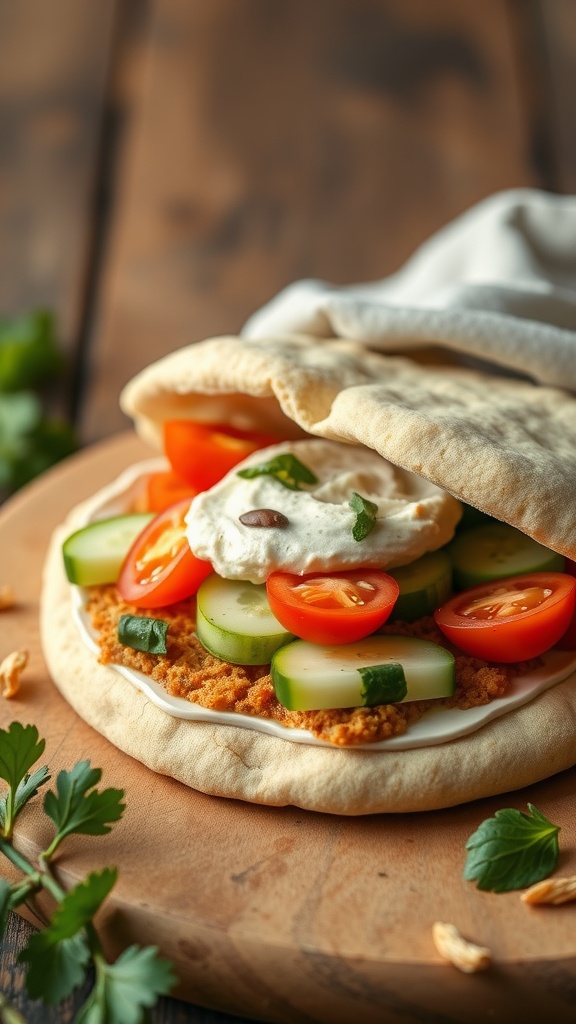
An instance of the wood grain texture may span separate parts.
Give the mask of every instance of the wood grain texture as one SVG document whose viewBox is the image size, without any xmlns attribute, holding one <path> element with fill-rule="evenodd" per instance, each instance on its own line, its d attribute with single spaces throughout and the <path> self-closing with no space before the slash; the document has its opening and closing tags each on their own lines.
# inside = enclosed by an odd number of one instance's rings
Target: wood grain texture
<svg viewBox="0 0 576 1024">
<path fill-rule="evenodd" d="M 107 70 L 113 25 L 115 0 L 53 0 L 49 5 L 35 0 L 0 3 L 0 270 L 0 314 L 27 312 L 38 305 L 55 311 L 61 336 L 68 351 L 73 351 L 78 339 L 94 221 L 93 206 Z"/>
<path fill-rule="evenodd" d="M 576 101 L 576 21 L 574 5 L 570 0 L 540 0 L 538 7 L 538 22 L 550 87 L 547 117 L 554 156 L 558 190 L 576 194 L 576 135 L 574 131 L 574 109 Z"/>
<path fill-rule="evenodd" d="M 246 317 L 291 280 L 308 276 L 348 283 L 383 276 L 395 270 L 434 230 L 489 193 L 510 186 L 539 184 L 528 158 L 527 132 L 505 0 L 487 0 L 482 5 L 420 0 L 317 0 L 313 5 L 290 0 L 272 6 L 267 0 L 214 0 L 209 4 L 179 0 L 153 0 L 148 35 L 147 69 L 123 163 L 98 312 L 98 347 L 92 352 L 82 422 L 84 438 L 94 439 L 126 425 L 116 405 L 119 388 L 142 366 L 182 344 L 219 333 L 237 333 Z"/>
<path fill-rule="evenodd" d="M 32 656 L 20 695 L 0 706 L 0 724 L 34 721 L 47 739 L 46 758 L 54 773 L 83 757 L 103 768 L 103 784 L 126 789 L 127 813 L 107 837 L 73 837 L 57 861 L 58 879 L 67 887 L 98 866 L 117 864 L 121 877 L 99 921 L 107 951 L 114 956 L 128 943 L 156 943 L 175 963 L 181 980 L 177 996 L 218 1011 L 281 1024 L 305 1021 L 370 1024 L 510 1022 L 573 1021 L 576 1008 L 576 907 L 529 908 L 513 893 L 498 895 L 479 892 L 462 878 L 465 841 L 481 821 L 503 805 L 524 808 L 529 800 L 561 827 L 561 874 L 576 873 L 576 826 L 572 806 L 576 775 L 573 770 L 521 792 L 440 812 L 350 819 L 316 814 L 289 807 L 271 808 L 208 797 L 154 774 L 116 749 L 81 721 L 59 695 L 46 674 L 38 636 L 37 620 L 41 565 L 49 533 L 68 508 L 143 453 L 143 445 L 129 434 L 98 445 L 46 475 L 6 506 L 0 520 L 4 578 L 16 587 L 20 605 L 0 618 L 1 648 L 27 646 Z M 492 949 L 495 966 L 481 975 L 465 976 L 439 959 L 431 941 L 433 921 L 450 920 L 468 937 Z M 21 817 L 16 838 L 24 851 L 32 854 L 47 837 L 48 824 L 37 806 Z M 40 900 L 37 912 L 46 914 L 49 905 Z"/>
</svg>

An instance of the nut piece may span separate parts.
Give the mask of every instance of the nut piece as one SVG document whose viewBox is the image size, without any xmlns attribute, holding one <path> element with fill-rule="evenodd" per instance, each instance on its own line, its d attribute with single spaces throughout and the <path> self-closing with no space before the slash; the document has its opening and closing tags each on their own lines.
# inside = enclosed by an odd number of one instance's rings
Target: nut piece
<svg viewBox="0 0 576 1024">
<path fill-rule="evenodd" d="M 576 876 L 546 879 L 533 885 L 521 894 L 522 901 L 530 905 L 543 904 L 559 905 L 576 899 Z"/>
<path fill-rule="evenodd" d="M 2 685 L 2 697 L 9 698 L 15 696 L 19 689 L 21 676 L 27 664 L 29 655 L 27 650 L 17 650 L 6 656 L 0 664 L 0 682 Z"/>
<path fill-rule="evenodd" d="M 12 608 L 16 602 L 15 594 L 11 586 L 7 584 L 0 586 L 0 611 Z"/>
<path fill-rule="evenodd" d="M 269 528 L 271 527 L 284 528 L 288 525 L 288 519 L 284 514 L 276 510 L 270 509 L 253 509 L 239 516 L 240 522 L 247 526 L 254 527 L 262 527 Z"/>
<path fill-rule="evenodd" d="M 485 969 L 490 965 L 491 953 L 489 949 L 475 944 L 465 939 L 453 924 L 442 922 L 436 922 L 433 926 L 433 940 L 437 950 L 443 958 L 449 961 L 460 970 L 466 973 L 473 973 Z"/>
</svg>

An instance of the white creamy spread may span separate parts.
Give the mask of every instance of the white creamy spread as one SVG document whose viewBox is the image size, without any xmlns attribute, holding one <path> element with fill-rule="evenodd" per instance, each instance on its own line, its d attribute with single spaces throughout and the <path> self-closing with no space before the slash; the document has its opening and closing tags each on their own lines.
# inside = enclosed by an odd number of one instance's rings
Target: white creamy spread
<svg viewBox="0 0 576 1024">
<path fill-rule="evenodd" d="M 408 563 L 450 541 L 461 514 L 461 504 L 448 493 L 424 479 L 394 466 L 369 448 L 318 439 L 285 442 L 254 453 L 226 475 L 216 486 L 194 498 L 186 520 L 188 542 L 197 557 L 210 561 L 215 571 L 224 578 L 263 583 L 271 572 L 281 570 L 299 574 L 342 570 L 358 567 L 390 568 Z M 246 479 L 238 476 L 239 469 L 256 466 L 284 453 L 292 453 L 318 477 L 318 483 L 291 491 L 270 475 Z M 376 523 L 365 539 L 356 542 L 352 532 L 357 516 L 348 503 L 354 491 L 378 506 Z M 285 528 L 244 526 L 239 517 L 254 509 L 272 509 L 281 513 L 289 520 Z"/>
</svg>

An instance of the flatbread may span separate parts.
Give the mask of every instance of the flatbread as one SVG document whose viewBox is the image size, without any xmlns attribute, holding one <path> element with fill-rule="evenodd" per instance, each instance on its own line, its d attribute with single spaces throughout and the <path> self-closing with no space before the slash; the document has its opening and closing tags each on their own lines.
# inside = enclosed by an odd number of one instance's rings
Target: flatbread
<svg viewBox="0 0 576 1024">
<path fill-rule="evenodd" d="M 225 336 L 184 348 L 146 368 L 122 391 L 121 406 L 144 438 L 159 448 L 163 421 L 172 418 L 207 418 L 256 427 L 285 428 L 294 436 L 294 425 L 313 435 L 369 446 L 394 464 L 425 477 L 467 503 L 518 528 L 541 543 L 570 558 L 576 558 L 574 507 L 576 496 L 576 397 L 562 390 L 452 366 L 421 365 L 414 360 L 378 355 L 350 342 L 291 337 L 252 341 Z"/>
<path fill-rule="evenodd" d="M 396 464 L 422 475 L 466 501 L 515 526 L 561 553 L 576 558 L 573 522 L 575 468 L 576 400 L 562 391 L 457 369 L 422 367 L 409 360 L 375 355 L 347 342 L 324 342 L 319 346 L 304 338 L 285 338 L 261 343 L 223 337 L 184 349 L 145 370 L 123 392 L 122 405 L 144 437 L 158 445 L 163 419 L 190 416 L 261 427 L 292 423 L 292 429 L 343 441 L 368 445 Z M 83 519 L 85 508 L 80 506 L 54 534 L 45 566 L 41 621 L 44 652 L 55 683 L 78 714 L 108 740 L 152 769 L 208 794 L 277 806 L 290 804 L 325 813 L 349 815 L 430 810 L 522 788 L 576 764 L 576 674 L 471 735 L 436 746 L 396 752 L 344 749 L 298 744 L 244 728 L 175 719 L 159 709 L 112 668 L 101 666 L 83 643 L 72 616 L 70 587 L 62 569 L 61 542 Z"/>
</svg>

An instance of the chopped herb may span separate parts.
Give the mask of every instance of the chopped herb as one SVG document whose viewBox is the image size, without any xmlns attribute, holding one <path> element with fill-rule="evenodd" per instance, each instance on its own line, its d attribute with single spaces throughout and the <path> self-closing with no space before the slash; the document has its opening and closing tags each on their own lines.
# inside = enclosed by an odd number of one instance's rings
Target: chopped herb
<svg viewBox="0 0 576 1024">
<path fill-rule="evenodd" d="M 407 695 L 407 686 L 403 668 L 400 663 L 389 662 L 384 664 L 364 667 L 358 669 L 363 681 L 363 688 L 361 692 L 364 706 L 374 706 L 402 701 Z"/>
<path fill-rule="evenodd" d="M 478 889 L 501 892 L 527 887 L 549 876 L 556 867 L 559 854 L 558 837 L 559 827 L 554 825 L 532 805 L 528 803 L 529 815 L 514 809 L 504 809 L 497 811 L 494 817 L 483 821 L 467 843 L 465 848 L 469 851 L 464 870 L 464 878 L 469 881 L 476 881 Z"/>
<path fill-rule="evenodd" d="M 143 652 L 154 654 L 167 654 L 166 636 L 169 624 L 163 620 L 149 617 L 143 617 L 126 614 L 119 618 L 117 634 L 119 642 L 124 645 Z"/>
<path fill-rule="evenodd" d="M 92 967 L 95 985 L 75 1019 L 78 1023 L 139 1024 L 148 1019 L 147 1010 L 174 986 L 175 979 L 171 964 L 159 956 L 155 947 L 127 947 L 113 964 L 107 961 L 93 920 L 117 881 L 117 868 L 107 868 L 92 872 L 67 892 L 51 870 L 51 862 L 61 843 L 71 835 L 103 836 L 124 812 L 123 789 L 96 789 L 103 773 L 86 761 L 80 761 L 69 771 L 59 771 L 55 790 L 46 792 L 43 808 L 53 827 L 35 862 L 12 844 L 11 836 L 14 819 L 50 778 L 47 767 L 32 769 L 44 750 L 45 743 L 35 726 L 13 722 L 7 730 L 0 730 L 0 776 L 8 785 L 8 791 L 1 797 L 2 816 L 0 850 L 22 876 L 14 883 L 0 877 L 0 938 L 4 935 L 9 911 L 29 902 L 42 889 L 57 903 L 47 927 L 33 934 L 17 959 L 27 965 L 26 986 L 29 996 L 51 1006 L 58 1004 L 88 979 Z M 24 1024 L 24 1018 L 2 998 L 0 1008 L 0 1021 Z"/>
<path fill-rule="evenodd" d="M 301 490 L 303 484 L 316 484 L 318 480 L 314 473 L 295 456 L 289 452 L 274 457 L 266 462 L 237 471 L 238 476 L 245 479 L 250 479 L 262 476 L 270 476 L 274 478 L 285 487 L 292 490 Z"/>
<path fill-rule="evenodd" d="M 349 504 L 352 509 L 356 514 L 356 519 L 352 531 L 354 539 L 359 542 L 366 538 L 375 525 L 378 509 L 377 504 L 363 497 L 356 492 L 352 492 Z"/>
</svg>

